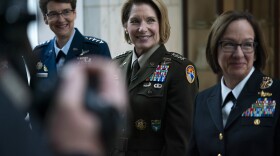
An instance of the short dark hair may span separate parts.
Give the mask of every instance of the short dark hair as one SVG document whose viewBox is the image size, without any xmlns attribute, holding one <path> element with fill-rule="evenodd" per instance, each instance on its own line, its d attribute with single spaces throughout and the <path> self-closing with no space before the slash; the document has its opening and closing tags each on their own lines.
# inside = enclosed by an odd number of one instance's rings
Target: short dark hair
<svg viewBox="0 0 280 156">
<path fill-rule="evenodd" d="M 207 61 L 214 73 L 219 74 L 221 73 L 221 69 L 218 63 L 218 48 L 219 44 L 218 43 L 230 23 L 237 20 L 243 19 L 248 21 L 252 27 L 254 31 L 255 35 L 254 42 L 257 42 L 257 45 L 255 49 L 255 55 L 256 59 L 253 65 L 257 69 L 263 70 L 265 68 L 266 62 L 268 56 L 266 44 L 265 45 L 263 33 L 257 21 L 253 16 L 253 15 L 246 11 L 245 12 L 233 11 L 227 11 L 220 15 L 214 22 L 211 28 L 209 33 L 208 38 L 206 49 L 206 57 Z"/>
<path fill-rule="evenodd" d="M 127 23 L 130 15 L 131 9 L 134 4 L 147 4 L 151 6 L 155 11 L 159 20 L 160 36 L 160 43 L 165 43 L 168 41 L 170 34 L 170 26 L 168 16 L 168 11 L 166 6 L 162 0 L 126 0 L 126 1 L 122 7 L 121 14 L 122 25 L 125 26 Z M 130 45 L 131 43 L 129 36 L 129 35 L 124 32 L 125 39 Z"/>
<path fill-rule="evenodd" d="M 39 2 L 39 6 L 43 15 L 45 16 L 46 13 L 47 15 L 47 4 L 52 1 L 54 2 L 61 3 L 70 3 L 73 10 L 74 9 L 75 11 L 76 7 L 76 4 L 77 0 L 40 0 Z"/>
</svg>

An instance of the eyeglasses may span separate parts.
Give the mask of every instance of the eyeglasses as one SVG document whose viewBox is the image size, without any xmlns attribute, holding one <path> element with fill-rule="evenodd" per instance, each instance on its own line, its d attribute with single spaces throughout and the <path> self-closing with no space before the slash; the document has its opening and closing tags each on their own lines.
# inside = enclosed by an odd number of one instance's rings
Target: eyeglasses
<svg viewBox="0 0 280 156">
<path fill-rule="evenodd" d="M 64 9 L 66 10 L 62 10 L 61 12 L 52 11 L 46 14 L 47 17 L 51 20 L 58 19 L 59 16 L 62 15 L 62 17 L 67 18 L 76 10 L 70 9 Z"/>
<path fill-rule="evenodd" d="M 243 52 L 243 53 L 247 53 L 248 54 L 254 52 L 254 50 L 256 47 L 257 46 L 257 42 L 246 42 L 239 44 L 229 41 L 220 41 L 219 44 L 221 47 L 223 51 L 223 52 L 228 53 L 234 53 L 232 52 L 236 51 L 237 47 L 240 46 Z"/>
</svg>

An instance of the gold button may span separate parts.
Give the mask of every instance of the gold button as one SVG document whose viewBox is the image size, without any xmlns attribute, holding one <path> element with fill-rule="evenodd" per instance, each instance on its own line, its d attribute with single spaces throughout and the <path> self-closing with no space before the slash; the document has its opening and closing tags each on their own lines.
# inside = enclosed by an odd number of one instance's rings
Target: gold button
<svg viewBox="0 0 280 156">
<path fill-rule="evenodd" d="M 260 119 L 255 119 L 254 121 L 254 125 L 260 125 L 260 121 L 261 123 Z"/>
<path fill-rule="evenodd" d="M 222 142 L 223 138 L 223 134 L 221 133 L 219 133 L 219 140 L 221 140 Z"/>
<path fill-rule="evenodd" d="M 223 156 L 220 154 L 218 154 L 218 156 Z"/>
</svg>

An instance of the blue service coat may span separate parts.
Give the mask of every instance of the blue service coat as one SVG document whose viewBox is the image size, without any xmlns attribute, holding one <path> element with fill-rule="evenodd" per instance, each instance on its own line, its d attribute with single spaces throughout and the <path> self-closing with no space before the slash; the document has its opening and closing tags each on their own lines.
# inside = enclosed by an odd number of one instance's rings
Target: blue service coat
<svg viewBox="0 0 280 156">
<path fill-rule="evenodd" d="M 106 42 L 102 40 L 95 37 L 87 36 L 83 36 L 76 27 L 75 29 L 76 31 L 71 44 L 69 50 L 65 59 L 65 63 L 66 63 L 71 60 L 80 59 L 87 59 L 87 56 L 94 55 L 98 55 L 103 56 L 109 58 L 111 58 L 109 48 Z M 46 79 L 51 80 L 56 78 L 57 76 L 57 69 L 55 60 L 56 58 L 55 50 L 54 49 L 55 40 L 53 37 L 53 39 L 45 42 L 35 47 L 33 51 L 37 58 L 36 71 L 36 78 L 31 78 L 31 82 L 32 84 L 32 80 L 39 80 Z"/>
</svg>

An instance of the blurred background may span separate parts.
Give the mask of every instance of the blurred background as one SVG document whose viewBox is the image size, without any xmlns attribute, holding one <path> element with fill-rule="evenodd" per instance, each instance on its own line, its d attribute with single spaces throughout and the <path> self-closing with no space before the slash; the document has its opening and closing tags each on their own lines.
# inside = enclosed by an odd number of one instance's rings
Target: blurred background
<svg viewBox="0 0 280 156">
<path fill-rule="evenodd" d="M 264 72 L 269 75 L 276 78 L 280 78 L 280 59 L 279 55 L 280 41 L 280 10 L 279 12 L 280 5 L 279 0 L 163 0 L 166 4 L 168 8 L 171 27 L 171 36 L 166 46 L 168 50 L 182 54 L 196 64 L 198 74 L 200 81 L 200 91 L 213 85 L 219 80 L 218 76 L 213 74 L 206 61 L 205 56 L 205 50 L 206 42 L 209 30 L 212 23 L 218 15 L 227 10 L 246 10 L 252 13 L 258 20 L 263 30 L 269 49 L 269 59 L 267 63 L 267 67 Z M 120 16 L 121 7 L 124 1 L 125 0 L 77 0 L 77 18 L 75 23 L 77 28 L 85 35 L 94 36 L 103 39 L 108 43 L 112 57 L 114 57 L 124 52 L 133 48 L 132 46 L 127 44 L 124 39 L 122 26 Z M 38 0 L 28 0 L 29 10 L 37 15 L 37 20 L 30 24 L 29 29 L 29 37 L 33 48 L 38 44 L 53 38 L 54 34 L 50 30 L 47 25 L 43 22 L 41 13 L 38 7 Z"/>
</svg>

